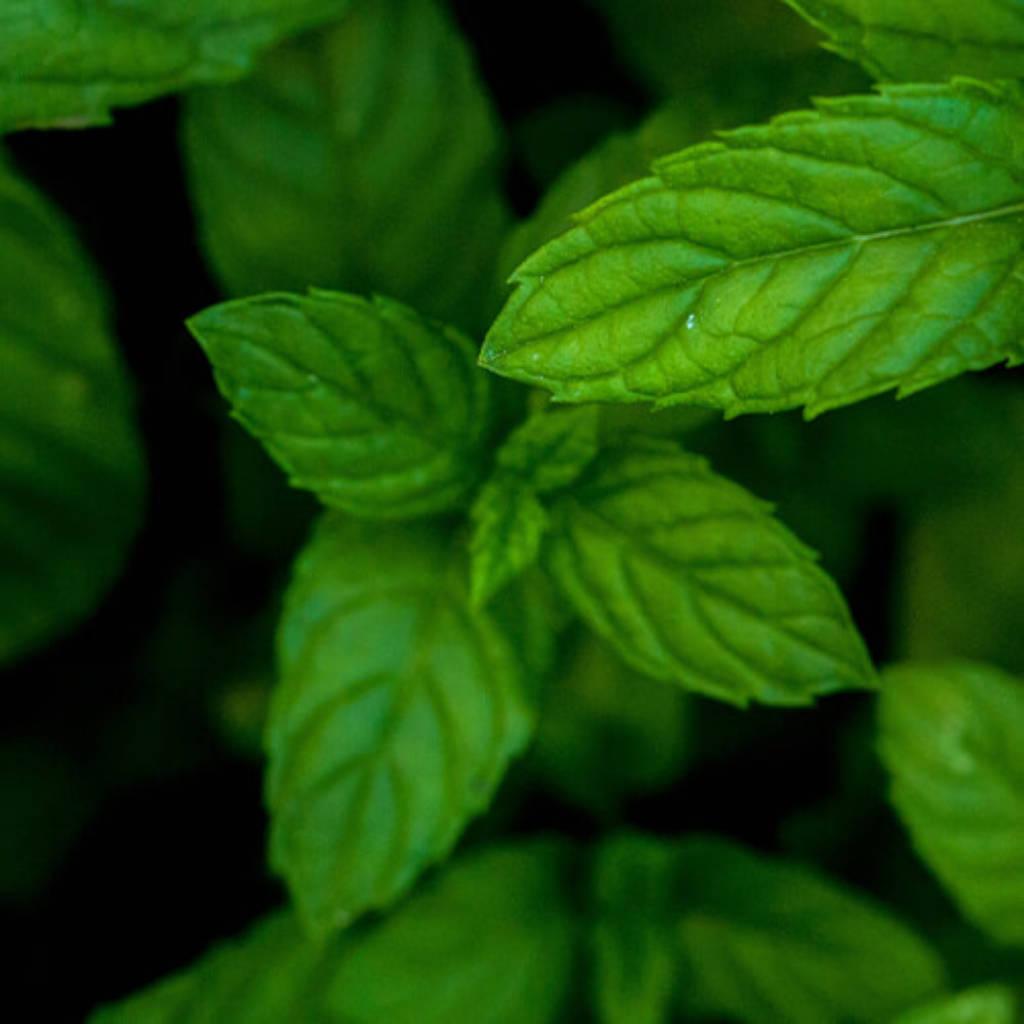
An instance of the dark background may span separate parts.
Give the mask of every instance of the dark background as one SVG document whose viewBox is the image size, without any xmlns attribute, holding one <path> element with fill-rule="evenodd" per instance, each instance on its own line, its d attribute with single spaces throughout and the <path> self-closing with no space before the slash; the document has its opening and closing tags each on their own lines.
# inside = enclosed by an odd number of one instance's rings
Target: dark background
<svg viewBox="0 0 1024 1024">
<path fill-rule="evenodd" d="M 197 248 L 177 146 L 177 104 L 170 99 L 119 113 L 113 128 L 76 132 L 22 133 L 9 141 L 17 162 L 73 219 L 115 295 L 118 337 L 136 379 L 151 476 L 147 519 L 122 579 L 92 618 L 52 647 L 4 671 L 3 739 L 56 749 L 75 777 L 76 812 L 53 802 L 76 822 L 50 875 L 4 904 L 5 933 L 15 940 L 7 956 L 9 1005 L 32 1006 L 32 1020 L 77 1021 L 98 1002 L 117 998 L 183 965 L 284 898 L 265 868 L 260 761 L 239 753 L 211 723 L 208 697 L 228 647 L 271 606 L 286 562 L 238 550 L 228 526 L 222 482 L 225 409 L 215 392 L 207 364 L 181 326 L 184 318 L 220 298 Z M 776 848 L 779 823 L 795 810 L 824 799 L 837 785 L 836 735 L 865 709 L 859 698 L 824 701 L 811 729 L 799 713 L 756 711 L 731 756 L 706 761 L 669 792 L 631 803 L 629 822 L 659 832 L 712 827 L 767 849 Z M 602 21 L 586 3 L 521 0 L 515 6 L 464 1 L 454 4 L 503 116 L 512 125 L 565 93 L 587 93 L 612 100 L 627 116 L 643 113 L 650 99 L 618 62 Z M 886 656 L 886 581 L 896 535 L 894 523 L 881 513 L 872 525 L 872 560 L 847 591 L 876 656 Z M 517 808 L 511 826 L 520 832 L 556 828 L 586 838 L 600 827 L 587 815 L 538 792 Z M 855 881 L 874 882 L 872 849 L 892 825 L 882 817 L 837 855 L 835 868 Z M 513 151 L 508 183 L 515 207 L 525 213 L 536 200 L 536 188 Z M 723 711 L 719 726 L 724 737 L 735 720 Z M 198 616 L 213 640 L 192 628 Z M 563 27 L 550 23 L 554 5 Z"/>
</svg>

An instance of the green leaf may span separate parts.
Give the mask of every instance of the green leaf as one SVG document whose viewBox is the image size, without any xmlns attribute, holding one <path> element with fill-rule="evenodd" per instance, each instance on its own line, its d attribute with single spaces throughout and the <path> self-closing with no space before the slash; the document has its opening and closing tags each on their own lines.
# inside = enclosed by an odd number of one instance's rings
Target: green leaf
<svg viewBox="0 0 1024 1024">
<path fill-rule="evenodd" d="M 547 513 L 534 492 L 513 478 L 499 476 L 487 483 L 481 490 L 472 508 L 473 533 L 470 545 L 471 559 L 471 590 L 473 603 L 480 608 L 510 582 L 537 561 L 543 537 L 548 525 Z"/>
<path fill-rule="evenodd" d="M 576 940 L 575 913 L 570 901 L 572 858 L 562 846 L 545 840 L 486 850 L 456 863 L 358 941 L 329 984 L 326 1019 L 353 1024 L 555 1024 L 573 1019 L 566 1007 L 573 978 Z"/>
<path fill-rule="evenodd" d="M 567 899 L 570 852 L 553 843 L 537 841 L 487 849 L 457 861 L 386 918 L 322 945 L 307 940 L 295 916 L 279 913 L 264 920 L 239 939 L 216 948 L 187 969 L 119 1003 L 98 1009 L 89 1019 L 90 1024 L 386 1024 L 554 1024 L 560 1020 L 570 985 L 577 941 L 574 910 Z"/>
<path fill-rule="evenodd" d="M 929 0 L 925 3 L 884 0 L 783 0 L 831 38 L 828 47 L 846 58 L 860 62 L 870 75 L 881 80 L 924 81 L 944 81 L 959 74 L 991 79 L 1024 77 L 1024 5 L 1018 0 Z"/>
<path fill-rule="evenodd" d="M 743 129 L 654 163 L 654 175 L 608 196 L 579 215 L 577 226 L 536 253 L 513 275 L 517 288 L 489 334 L 480 361 L 495 372 L 549 389 L 559 400 L 685 403 L 721 408 L 731 415 L 804 406 L 809 416 L 895 388 L 906 395 L 967 371 L 1024 359 L 1024 150 L 1024 108 L 1017 90 L 961 81 L 945 86 L 884 87 L 878 95 L 820 101 L 816 110 L 787 115 L 766 126 Z"/>
<path fill-rule="evenodd" d="M 240 78 L 249 70 L 257 54 L 281 38 L 341 14 L 350 0 L 180 0 L 172 4 L 161 0 L 96 0 L 87 4 L 53 0 L 5 0 L 0 19 L 0 131 L 31 127 L 78 127 L 109 122 L 112 107 L 139 103 L 192 85 Z"/>
<path fill-rule="evenodd" d="M 486 806 L 511 757 L 522 751 L 533 727 L 523 692 L 522 666 L 509 638 L 493 619 L 469 606 L 461 587 L 462 564 L 451 560 L 450 545 L 429 528 L 368 527 L 328 515 L 300 559 L 287 598 L 279 636 L 280 683 L 272 704 L 267 736 L 269 755 L 268 799 L 272 817 L 271 860 L 288 881 L 309 930 L 321 934 L 346 923 L 367 909 L 385 906 L 400 895 L 424 867 L 446 855 L 469 818 Z"/>
<path fill-rule="evenodd" d="M 596 408 L 558 410 L 546 409 L 534 414 L 523 424 L 511 433 L 498 452 L 496 461 L 498 472 L 515 478 L 538 494 L 548 494 L 567 487 L 574 482 L 597 455 L 599 416 Z"/>
<path fill-rule="evenodd" d="M 669 1024 L 671 1012 L 677 970 L 676 959 L 669 936 L 673 908 L 670 903 L 675 879 L 674 848 L 658 839 L 623 834 L 604 841 L 596 852 L 592 881 L 595 918 L 593 937 L 595 1003 L 601 1024 Z"/>
<path fill-rule="evenodd" d="M 425 319 L 396 302 L 377 297 L 370 301 L 347 295 L 312 290 L 308 296 L 274 294 L 220 304 L 193 317 L 188 324 L 213 365 L 221 391 L 232 404 L 234 415 L 261 441 L 289 475 L 294 485 L 313 491 L 324 504 L 364 517 L 405 518 L 441 512 L 459 505 L 478 478 L 480 454 L 489 423 L 489 389 L 485 376 L 474 371 L 472 342 L 453 329 Z"/>
<path fill-rule="evenodd" d="M 89 1017 L 89 1024 L 252 1024 L 327 1024 L 317 1009 L 318 971 L 338 957 L 336 946 L 324 954 L 305 939 L 294 916 L 281 913 L 263 920 L 238 940 L 218 946 L 191 967 L 123 1001 L 101 1008 Z"/>
<path fill-rule="evenodd" d="M 809 705 L 818 694 L 874 685 L 871 664 L 837 587 L 815 563 L 815 556 L 771 515 L 771 507 L 740 487 L 712 473 L 706 462 L 669 444 L 650 442 L 602 454 L 590 475 L 554 506 L 545 561 L 584 621 L 612 643 L 629 663 L 651 676 L 744 706 L 751 699 L 782 705 Z"/>
<path fill-rule="evenodd" d="M 614 818 L 629 795 L 649 793 L 668 785 L 680 774 L 692 747 L 693 713 L 691 698 L 673 685 L 652 683 L 625 665 L 616 653 L 591 633 L 585 633 L 564 661 L 562 670 L 546 691 L 536 739 L 531 754 L 534 766 L 545 785 L 570 801 L 603 818 Z"/>
<path fill-rule="evenodd" d="M 1016 1011 L 1017 1002 L 1011 990 L 1001 986 L 992 985 L 977 988 L 909 1012 L 899 1017 L 896 1024 L 1013 1024 L 1017 1020 Z"/>
<path fill-rule="evenodd" d="M 130 386 L 112 339 L 105 294 L 66 222 L 42 196 L 0 165 L 0 474 L 0 663 L 31 650 L 70 627 L 92 610 L 120 570 L 141 515 L 144 473 Z"/>
<path fill-rule="evenodd" d="M 500 129 L 465 42 L 443 7 L 432 0 L 359 0 L 345 20 L 324 32 L 289 44 L 269 56 L 254 76 L 232 87 L 194 92 L 187 100 L 184 137 L 201 238 L 212 266 L 228 291 L 237 296 L 278 289 L 303 290 L 310 285 L 391 295 L 431 314 L 475 330 L 495 311 L 493 278 L 496 254 L 509 217 L 502 194 Z"/>
<path fill-rule="evenodd" d="M 882 689 L 880 751 L 891 777 L 891 798 L 919 853 L 956 899 L 964 913 L 994 937 L 1008 944 L 1024 945 L 1024 681 L 990 667 L 964 662 L 906 664 L 887 671 Z"/>
<path fill-rule="evenodd" d="M 676 846 L 677 882 L 670 895 L 679 911 L 672 932 L 680 960 L 676 978 L 679 1001 L 687 1012 L 720 1016 L 752 1024 L 874 1024 L 940 993 L 944 986 L 943 968 L 936 954 L 915 934 L 864 895 L 845 889 L 805 867 L 756 855 L 721 839 L 697 837 L 684 840 Z"/>
</svg>

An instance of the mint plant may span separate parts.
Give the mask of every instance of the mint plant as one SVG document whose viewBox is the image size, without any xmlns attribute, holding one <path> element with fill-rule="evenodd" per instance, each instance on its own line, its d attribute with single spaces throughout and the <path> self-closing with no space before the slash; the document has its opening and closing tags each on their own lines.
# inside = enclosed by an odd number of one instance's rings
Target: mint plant
<svg viewBox="0 0 1024 1024">
<path fill-rule="evenodd" d="M 20 130 L 108 125 L 115 110 L 181 91 L 179 147 L 200 249 L 221 296 L 182 324 L 181 351 L 205 359 L 226 412 L 256 441 L 225 433 L 226 563 L 202 556 L 155 628 L 141 674 L 171 681 L 139 725 L 183 704 L 230 757 L 260 761 L 275 906 L 246 908 L 247 927 L 161 979 L 91 1000 L 94 1024 L 219 1021 L 336 1024 L 736 1021 L 748 1024 L 1014 1024 L 1024 1003 L 1024 484 L 1018 459 L 1024 420 L 1024 154 L 1024 1 L 592 0 L 585 6 L 620 60 L 632 124 L 584 148 L 573 141 L 587 97 L 555 96 L 546 135 L 499 108 L 489 91 L 526 89 L 530 61 L 484 80 L 468 30 L 479 13 L 435 0 L 69 5 L 38 0 L 0 11 L 0 119 L 15 158 L 0 171 L 0 342 L 6 362 L 0 385 L 0 661 L 41 678 L 45 646 L 87 625 L 146 533 L 144 438 L 136 418 L 132 371 L 121 363 L 108 290 L 67 220 L 18 167 Z M 240 614 L 208 582 L 250 561 L 267 575 Z M 563 164 L 522 209 L 509 154 L 521 171 Z M 0 789 L 32 791 L 34 760 L 0 760 Z M 131 772 L 110 757 L 95 786 L 101 806 Z"/>
</svg>

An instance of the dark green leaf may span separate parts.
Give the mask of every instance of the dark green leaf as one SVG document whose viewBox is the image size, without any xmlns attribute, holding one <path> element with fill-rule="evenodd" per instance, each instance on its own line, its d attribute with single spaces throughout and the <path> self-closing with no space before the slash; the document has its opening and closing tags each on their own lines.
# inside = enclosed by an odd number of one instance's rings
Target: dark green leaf
<svg viewBox="0 0 1024 1024">
<path fill-rule="evenodd" d="M 0 166 L 0 511 L 0 662 L 30 650 L 76 622 L 94 607 L 120 569 L 140 517 L 143 485 L 142 455 L 135 428 L 131 390 L 113 343 L 104 292 L 66 223 L 42 196 Z"/>
<path fill-rule="evenodd" d="M 891 798 L 912 837 L 918 851 L 958 901 L 963 911 L 977 924 L 1005 943 L 1024 946 L 1024 682 L 992 668 L 965 662 L 907 664 L 888 670 L 883 681 L 881 708 L 881 755 L 891 775 Z"/>
<path fill-rule="evenodd" d="M 480 452 L 489 426 L 489 390 L 485 376 L 473 368 L 473 345 L 454 329 L 424 319 L 398 303 L 378 297 L 371 300 L 315 290 L 305 297 L 276 294 L 217 305 L 190 319 L 189 326 L 213 364 L 219 385 L 238 419 L 262 441 L 297 486 L 311 490 L 326 504 L 363 517 L 404 518 L 444 511 L 460 504 L 478 478 Z"/>
<path fill-rule="evenodd" d="M 1024 5 L 1018 0 L 929 0 L 917 2 L 895 0 L 784 0 L 830 38 L 829 48 L 844 56 L 860 62 L 869 73 L 880 80 L 925 81 L 945 81 L 958 74 L 991 79 L 1024 77 Z"/>
<path fill-rule="evenodd" d="M 574 968 L 576 922 L 569 898 L 571 859 L 566 849 L 547 841 L 487 850 L 460 860 L 357 942 L 329 984 L 326 1018 L 345 1024 L 558 1024 L 573 1018 L 565 1014 Z"/>
<path fill-rule="evenodd" d="M 1017 1019 L 1016 1010 L 1017 1001 L 1010 989 L 994 985 L 970 990 L 949 998 L 909 1012 L 899 1017 L 896 1024 L 1014 1024 Z"/>
<path fill-rule="evenodd" d="M 248 71 L 256 55 L 279 39 L 342 13 L 350 0 L 144 0 L 93 0 L 87 3 L 58 0 L 6 0 L 0 11 L 0 131 L 30 127 L 77 127 L 109 121 L 111 107 L 136 104 L 192 85 L 237 79 Z"/>
<path fill-rule="evenodd" d="M 805 407 L 809 416 L 895 388 L 906 395 L 958 374 L 1024 358 L 1024 157 L 1018 142 L 1024 130 L 1024 108 L 1017 90 L 960 81 L 950 86 L 885 87 L 879 95 L 820 101 L 815 111 L 787 115 L 766 126 L 743 129 L 654 163 L 654 175 L 612 194 L 579 215 L 577 226 L 536 253 L 513 276 L 518 287 L 488 336 L 481 363 L 498 373 L 547 388 L 560 400 L 685 403 L 721 408 L 729 414 Z"/>
<path fill-rule="evenodd" d="M 712 472 L 706 462 L 671 445 L 649 443 L 602 454 L 590 475 L 554 507 L 545 560 L 581 616 L 640 671 L 740 705 L 752 699 L 783 705 L 809 704 L 819 694 L 872 685 L 874 672 L 837 587 L 815 563 L 815 556 L 772 516 L 770 506 Z"/>
<path fill-rule="evenodd" d="M 233 295 L 279 289 L 303 290 L 310 285 L 391 295 L 429 313 L 474 329 L 494 311 L 494 260 L 508 218 L 501 192 L 499 129 L 468 50 L 444 8 L 431 0 L 358 0 L 340 25 L 286 46 L 269 56 L 254 77 L 230 88 L 200 91 L 189 97 L 185 125 L 186 150 L 202 239 L 215 271 Z"/>
<path fill-rule="evenodd" d="M 343 925 L 365 910 L 390 904 L 428 864 L 446 855 L 469 818 L 486 806 L 511 757 L 520 752 L 530 735 L 532 717 L 524 699 L 521 663 L 506 633 L 488 615 L 470 608 L 459 578 L 464 569 L 438 534 L 427 529 L 366 527 L 328 515 L 299 562 L 287 599 L 279 639 L 281 682 L 273 700 L 267 734 L 270 757 L 268 796 L 272 817 L 272 862 L 286 876 L 305 922 L 317 934 Z"/>
</svg>

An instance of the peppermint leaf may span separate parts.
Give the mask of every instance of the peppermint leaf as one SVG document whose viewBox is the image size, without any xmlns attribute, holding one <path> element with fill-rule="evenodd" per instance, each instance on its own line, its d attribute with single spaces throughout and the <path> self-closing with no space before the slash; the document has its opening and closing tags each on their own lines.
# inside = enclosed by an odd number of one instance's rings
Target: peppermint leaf
<svg viewBox="0 0 1024 1024">
<path fill-rule="evenodd" d="M 315 945 L 306 942 L 295 916 L 281 913 L 263 920 L 239 939 L 215 948 L 193 966 L 123 1001 L 102 1008 L 89 1017 L 89 1024 L 211 1024 L 218 1021 L 251 1024 L 325 1024 L 325 1019 L 317 1013 L 317 973 L 322 963 L 337 959 L 336 946 L 323 955 Z"/>
<path fill-rule="evenodd" d="M 575 481 L 598 452 L 598 410 L 593 408 L 562 410 L 544 410 L 533 415 L 510 435 L 499 450 L 496 461 L 499 472 L 515 478 L 538 494 L 547 494 L 567 487 Z"/>
<path fill-rule="evenodd" d="M 1007 944 L 1024 945 L 1024 682 L 991 667 L 964 662 L 909 663 L 887 671 L 882 689 L 880 751 L 891 777 L 891 799 L 922 857 L 954 896 L 965 914 L 994 937 Z"/>
<path fill-rule="evenodd" d="M 0 164 L 0 404 L 0 663 L 33 649 L 77 622 L 95 606 L 121 567 L 140 518 L 144 475 L 130 386 L 114 346 L 104 292 L 66 222 L 42 196 Z"/>
<path fill-rule="evenodd" d="M 728 415 L 805 407 L 808 417 L 897 387 L 903 396 L 969 370 L 1024 360 L 1024 279 L 1021 272 L 1024 241 L 1024 106 L 1017 91 L 961 81 L 951 85 L 884 87 L 879 95 L 820 101 L 815 111 L 787 115 L 766 126 L 744 129 L 654 163 L 654 175 L 609 195 L 579 215 L 577 226 L 536 253 L 513 275 L 517 288 L 488 336 L 480 361 L 495 372 L 549 389 L 560 401 L 687 403 L 724 409 Z"/>
<path fill-rule="evenodd" d="M 553 508 L 545 561 L 580 615 L 642 673 L 744 706 L 751 699 L 782 705 L 810 704 L 817 695 L 874 684 L 871 664 L 837 587 L 815 563 L 815 556 L 771 515 L 771 508 L 740 487 L 712 473 L 706 462 L 669 444 L 646 443 L 602 454 L 587 478 Z"/>
<path fill-rule="evenodd" d="M 109 122 L 112 107 L 136 104 L 192 85 L 236 79 L 248 72 L 257 54 L 281 38 L 341 14 L 350 0 L 180 0 L 172 4 L 161 0 L 96 0 L 87 4 L 52 0 L 6 0 L 0 11 L 0 131 L 32 127 L 78 127 Z"/>
<path fill-rule="evenodd" d="M 890 0 L 783 0 L 831 38 L 827 48 L 861 64 L 874 77 L 881 80 L 944 81 L 956 75 L 969 75 L 992 79 L 1024 77 L 1024 5 L 1018 0 L 978 0 L 969 4 L 958 0 L 931 0 L 927 3 L 894 2 Z"/>
<path fill-rule="evenodd" d="M 484 850 L 455 863 L 359 940 L 330 982 L 326 1000 L 327 1019 L 352 1024 L 444 1024 L 556 1024 L 573 1018 L 566 1005 L 572 986 L 577 925 L 570 900 L 572 859 L 565 847 L 546 840 Z"/>
<path fill-rule="evenodd" d="M 493 276 L 497 249 L 509 218 L 501 190 L 501 131 L 468 49 L 444 8 L 431 0 L 359 0 L 339 25 L 282 47 L 267 58 L 254 76 L 232 87 L 193 93 L 187 101 L 184 135 L 192 189 L 198 209 L 200 233 L 211 264 L 229 293 L 243 295 L 274 289 L 303 290 L 310 285 L 391 295 L 431 314 L 474 329 L 494 310 Z"/>
<path fill-rule="evenodd" d="M 288 594 L 279 636 L 280 684 L 272 704 L 267 736 L 269 755 L 268 799 L 272 817 L 271 860 L 288 881 L 306 925 L 321 935 L 371 908 L 386 906 L 402 893 L 424 867 L 446 855 L 469 818 L 486 806 L 510 759 L 524 748 L 533 724 L 524 698 L 521 663 L 506 634 L 491 618 L 470 608 L 459 586 L 459 564 L 450 565 L 448 545 L 430 529 L 372 528 L 328 515 L 301 558 Z"/>
<path fill-rule="evenodd" d="M 679 959 L 676 981 L 679 1004 L 688 1014 L 719 1016 L 751 1024 L 869 1024 L 886 1019 L 943 991 L 943 967 L 932 949 L 879 905 L 796 864 L 760 857 L 721 839 L 694 837 L 675 846 L 676 884 L 668 893 L 676 916 L 671 933 Z"/>
<path fill-rule="evenodd" d="M 896 1024 L 1013 1024 L 1017 1020 L 1016 1011 L 1017 1000 L 1010 989 L 995 984 L 969 990 L 960 994 L 909 1012 L 899 1017 Z"/>
<path fill-rule="evenodd" d="M 548 523 L 548 515 L 534 492 L 510 477 L 499 477 L 488 482 L 481 490 L 472 508 L 473 535 L 470 544 L 471 560 L 471 590 L 473 603 L 479 608 L 536 561 Z"/>
<path fill-rule="evenodd" d="M 274 294 L 217 305 L 190 319 L 189 327 L 212 362 L 222 394 L 232 403 L 234 415 L 260 439 L 298 487 L 309 489 L 325 504 L 363 517 L 404 518 L 442 512 L 460 504 L 478 477 L 480 452 L 489 422 L 489 390 L 485 377 L 474 370 L 472 343 L 454 329 L 424 319 L 398 303 L 378 297 L 370 301 L 348 295 L 315 291 L 306 296 Z"/>
<path fill-rule="evenodd" d="M 595 1002 L 601 1024 L 669 1024 L 677 971 L 676 957 L 669 937 L 675 876 L 674 848 L 658 839 L 624 834 L 605 841 L 597 850 L 592 879 L 596 922 L 593 935 Z"/>
</svg>

